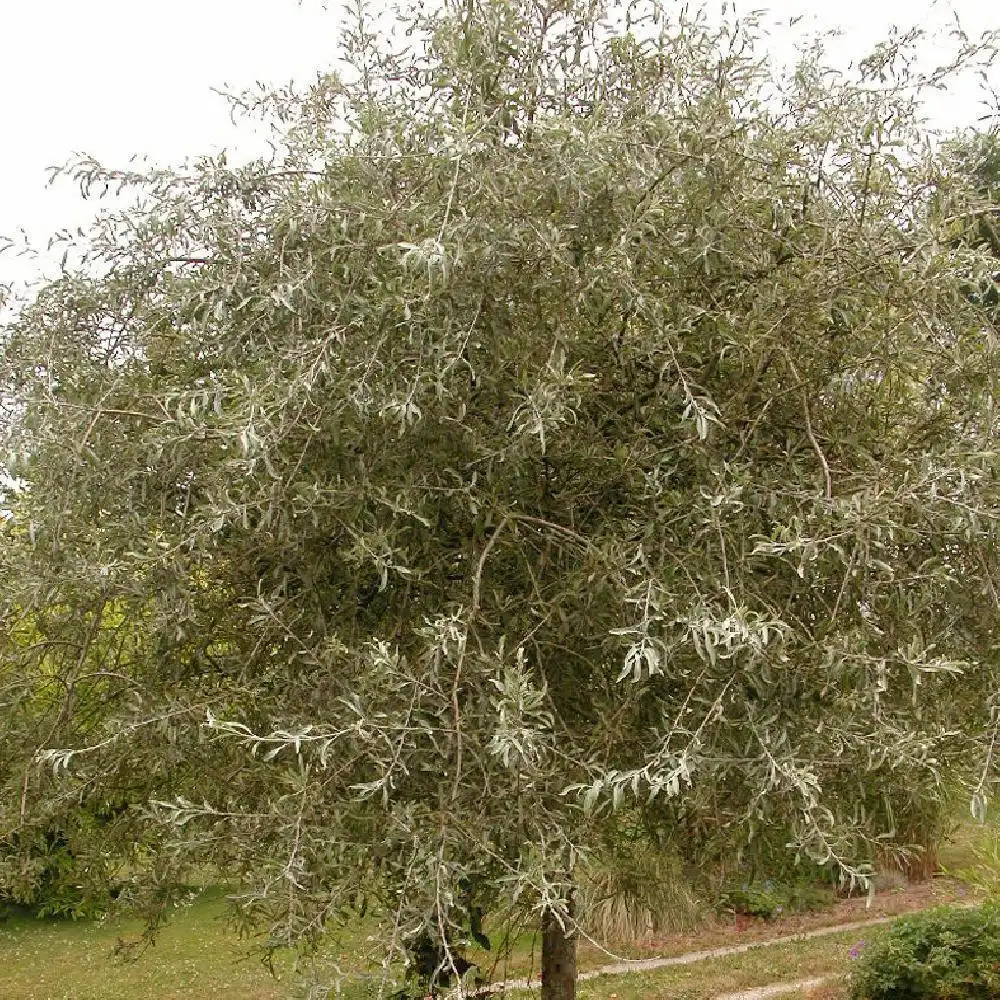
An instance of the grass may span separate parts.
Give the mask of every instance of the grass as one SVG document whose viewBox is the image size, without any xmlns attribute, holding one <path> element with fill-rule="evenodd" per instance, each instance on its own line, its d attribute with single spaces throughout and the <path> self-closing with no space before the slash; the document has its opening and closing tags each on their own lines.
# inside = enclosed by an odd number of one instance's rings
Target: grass
<svg viewBox="0 0 1000 1000">
<path fill-rule="evenodd" d="M 163 929 L 155 944 L 129 964 L 113 956 L 117 940 L 142 930 L 137 922 L 56 921 L 14 917 L 0 925 L 0 995 L 5 1000 L 129 1000 L 156 997 L 160 1000 L 281 1000 L 288 996 L 287 983 L 275 979 L 257 959 L 248 956 L 246 947 L 234 939 L 225 922 L 223 891 L 207 890 Z"/>
<path fill-rule="evenodd" d="M 132 963 L 114 957 L 116 941 L 139 934 L 140 924 L 126 921 L 56 921 L 14 917 L 0 924 L 0 999 L 5 1000 L 148 1000 L 284 1000 L 305 994 L 288 956 L 276 960 L 276 979 L 251 951 L 248 943 L 235 939 L 225 920 L 224 889 L 210 888 L 202 892 L 161 930 L 155 944 Z M 579 1000 L 707 1000 L 720 994 L 779 982 L 842 975 L 850 969 L 849 951 L 863 936 L 869 942 L 886 931 L 884 926 L 766 947 L 755 947 L 741 954 L 662 969 L 580 981 Z M 954 873 L 983 858 L 983 847 L 998 844 L 995 829 L 964 824 L 950 845 L 941 851 L 943 864 Z M 509 962 L 495 971 L 496 978 L 514 978 L 539 969 L 537 944 L 529 931 L 519 937 Z M 321 963 L 355 965 L 363 944 L 363 933 L 321 956 Z M 651 944 L 628 949 L 639 955 L 651 947 L 661 954 L 725 943 L 694 935 L 665 949 Z M 833 984 L 813 991 L 785 995 L 803 1000 L 844 1000 L 844 986 Z M 584 944 L 580 953 L 580 968 L 593 968 L 610 960 L 597 949 Z M 488 955 L 470 956 L 489 969 Z"/>
<path fill-rule="evenodd" d="M 294 983 L 290 962 L 283 963 L 277 980 L 232 937 L 223 920 L 224 906 L 220 890 L 206 892 L 165 928 L 155 944 L 134 962 L 125 964 L 112 955 L 118 936 L 136 932 L 139 925 L 12 919 L 0 928 L 0 995 L 5 1000 L 141 1000 L 154 996 L 161 1000 L 283 1000 L 293 995 Z M 655 1000 L 659 997 L 708 998 L 720 993 L 775 982 L 842 972 L 858 936 L 856 931 L 837 934 L 824 939 L 753 949 L 743 954 L 689 965 L 621 976 L 603 976 L 579 983 L 579 1000 Z"/>
<path fill-rule="evenodd" d="M 822 938 L 751 949 L 744 953 L 687 965 L 619 976 L 600 977 L 579 983 L 578 1000 L 708 1000 L 721 994 L 786 981 L 793 981 L 842 974 L 849 968 L 850 951 L 859 941 L 858 931 L 848 931 Z M 865 932 L 865 941 L 873 940 L 886 929 L 882 926 Z"/>
</svg>

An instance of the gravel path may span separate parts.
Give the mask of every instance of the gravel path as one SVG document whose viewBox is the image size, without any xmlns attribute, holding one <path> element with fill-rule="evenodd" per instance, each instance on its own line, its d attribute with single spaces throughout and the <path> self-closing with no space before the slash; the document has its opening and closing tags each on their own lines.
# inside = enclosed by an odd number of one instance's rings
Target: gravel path
<svg viewBox="0 0 1000 1000">
<path fill-rule="evenodd" d="M 775 984 L 717 996 L 714 1000 L 763 1000 L 786 993 L 804 989 L 811 989 L 832 981 L 832 977 L 825 977 L 805 980 Z"/>
<path fill-rule="evenodd" d="M 704 960 L 745 953 L 751 950 L 808 940 L 848 931 L 890 923 L 897 920 L 899 916 L 885 916 L 823 927 L 791 935 L 749 942 L 688 953 L 676 956 L 622 962 L 603 966 L 580 975 L 580 979 L 591 978 L 602 975 L 612 975 L 689 964 Z"/>
<path fill-rule="evenodd" d="M 674 956 L 621 961 L 579 973 L 578 980 L 587 980 L 607 975 L 618 975 L 696 963 L 705 960 L 746 953 L 751 950 L 810 940 L 834 934 L 888 924 L 919 910 L 825 926 L 785 936 L 690 952 Z M 835 976 L 778 983 L 736 992 L 718 995 L 715 1000 L 762 1000 L 798 990 L 810 989 L 831 981 Z M 539 989 L 540 981 L 537 976 L 530 979 L 510 980 L 492 984 L 488 993 L 502 993 L 508 990 Z M 960 906 L 975 905 L 967 902 L 956 904 Z"/>
<path fill-rule="evenodd" d="M 898 919 L 902 915 L 893 915 L 827 926 L 796 934 L 692 952 L 674 956 L 625 961 L 606 965 L 579 974 L 579 980 L 587 980 L 606 975 L 617 975 L 696 963 L 704 960 L 745 953 L 754 949 L 765 948 L 823 937 L 828 935 L 890 923 Z M 753 1000 L 757 997 L 766 997 L 804 987 L 794 983 L 770 986 L 748 991 L 726 995 L 724 1000 Z M 539 978 L 535 977 L 530 980 L 515 980 L 493 985 L 491 992 L 500 992 L 511 989 L 537 989 L 540 985 Z M 806 981 L 810 986 L 814 981 Z"/>
</svg>

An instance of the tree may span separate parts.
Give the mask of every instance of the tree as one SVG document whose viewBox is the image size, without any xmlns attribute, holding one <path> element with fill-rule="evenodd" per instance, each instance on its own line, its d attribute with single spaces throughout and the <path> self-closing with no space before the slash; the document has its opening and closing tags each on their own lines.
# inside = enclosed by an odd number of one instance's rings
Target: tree
<svg viewBox="0 0 1000 1000">
<path fill-rule="evenodd" d="M 720 28 L 638 7 L 619 23 L 599 4 L 493 0 L 409 15 L 407 46 L 375 33 L 362 14 L 345 36 L 345 67 L 302 92 L 238 96 L 233 105 L 275 125 L 274 158 L 234 168 L 221 156 L 150 173 L 114 172 L 84 159 L 71 169 L 82 188 L 135 187 L 136 207 L 103 217 L 68 270 L 7 325 L 5 355 L 13 493 L 3 550 L 5 829 L 43 824 L 67 809 L 113 805 L 115 844 L 134 844 L 154 918 L 187 867 L 207 862 L 243 879 L 236 913 L 278 947 L 311 940 L 370 905 L 385 918 L 385 981 L 405 953 L 434 981 L 463 970 L 460 948 L 505 914 L 541 916 L 545 1000 L 574 994 L 574 875 L 626 805 L 651 831 L 724 832 L 736 843 L 782 826 L 795 852 L 863 880 L 876 843 L 891 840 L 892 793 L 971 779 L 989 741 L 994 691 L 996 477 L 994 341 L 932 201 L 941 170 L 916 121 L 918 80 L 894 75 L 910 39 L 878 49 L 854 80 L 831 83 L 816 53 L 783 79 L 756 52 L 754 22 Z M 884 825 L 868 822 L 873 787 L 888 790 Z"/>
<path fill-rule="evenodd" d="M 1000 197 L 1000 135 L 995 125 L 992 129 L 958 137 L 949 145 L 952 162 L 947 182 L 941 186 L 940 209 L 953 228 L 955 246 L 988 251 L 989 256 L 984 260 L 981 255 L 974 255 L 970 265 L 970 283 L 968 293 L 989 310 L 992 323 L 996 324 L 996 309 L 1000 301 L 1000 277 L 996 270 L 996 260 L 1000 255 L 1000 234 L 997 204 Z"/>
</svg>

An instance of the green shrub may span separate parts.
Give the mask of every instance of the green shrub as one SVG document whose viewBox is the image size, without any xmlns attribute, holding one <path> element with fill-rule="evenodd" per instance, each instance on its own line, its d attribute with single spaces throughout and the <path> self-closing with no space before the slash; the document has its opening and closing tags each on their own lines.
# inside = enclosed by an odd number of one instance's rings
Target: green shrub
<svg viewBox="0 0 1000 1000">
<path fill-rule="evenodd" d="M 116 819 L 114 810 L 81 806 L 60 817 L 44 817 L 17 827 L 0 837 L 0 913 L 28 912 L 35 917 L 90 918 L 104 916 L 121 889 L 115 860 L 104 853 L 92 850 L 98 832 Z"/>
<path fill-rule="evenodd" d="M 730 885 L 719 894 L 718 909 L 722 912 L 769 919 L 785 914 L 807 912 L 830 905 L 835 899 L 832 885 L 820 883 L 818 871 L 812 880 L 801 875 L 788 881 L 779 876 L 743 882 L 738 885 Z"/>
<path fill-rule="evenodd" d="M 767 882 L 763 883 L 745 883 L 737 887 L 732 887 L 721 893 L 719 900 L 719 909 L 725 912 L 769 919 L 783 912 L 783 906 L 779 894 Z"/>
<path fill-rule="evenodd" d="M 876 943 L 861 951 L 852 978 L 852 1000 L 984 1000 L 1000 996 L 1000 905 L 988 904 L 976 909 L 941 907 L 901 921 Z"/>
</svg>

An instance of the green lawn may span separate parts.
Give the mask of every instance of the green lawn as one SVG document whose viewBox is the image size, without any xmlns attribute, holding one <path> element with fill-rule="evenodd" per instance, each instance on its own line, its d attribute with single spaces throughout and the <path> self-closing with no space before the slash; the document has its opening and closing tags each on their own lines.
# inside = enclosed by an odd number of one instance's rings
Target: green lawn
<svg viewBox="0 0 1000 1000">
<path fill-rule="evenodd" d="M 855 930 L 812 940 L 752 949 L 742 954 L 648 972 L 588 980 L 581 983 L 578 992 L 579 1000 L 698 1000 L 707 1000 L 720 994 L 785 981 L 794 981 L 846 973 L 850 966 L 850 950 L 859 942 L 859 932 Z M 869 943 L 886 930 L 884 926 L 864 931 L 863 939 Z"/>
<path fill-rule="evenodd" d="M 284 1000 L 305 994 L 288 955 L 277 960 L 275 979 L 246 942 L 237 941 L 224 919 L 224 889 L 213 888 L 203 891 L 162 929 L 154 945 L 130 963 L 114 957 L 115 945 L 120 938 L 134 938 L 142 928 L 135 922 L 34 920 L 15 916 L 0 924 L 0 1000 L 216 1000 Z M 753 949 L 743 954 L 655 971 L 581 981 L 579 1000 L 655 1000 L 668 997 L 698 1000 L 749 987 L 846 973 L 850 967 L 849 950 L 862 937 L 869 942 L 885 930 L 884 926 L 863 931 L 850 931 L 802 942 Z M 965 826 L 954 845 L 942 852 L 944 863 L 953 871 L 974 862 L 973 848 L 978 844 L 997 845 L 994 829 Z M 508 965 L 493 972 L 496 979 L 525 975 L 532 967 L 537 974 L 539 953 L 529 933 L 519 939 Z M 338 964 L 356 967 L 366 931 L 360 930 L 344 943 L 329 947 L 319 961 L 329 967 Z M 596 948 L 581 947 L 580 968 L 594 967 L 609 961 Z M 844 995 L 835 987 L 816 996 L 833 998 Z M 485 970 L 489 968 L 488 955 L 474 956 Z M 691 947 L 701 947 L 694 936 Z"/>
<path fill-rule="evenodd" d="M 0 997 L 7 1000 L 145 1000 L 156 997 L 160 1000 L 203 1000 L 210 997 L 222 1000 L 275 1000 L 289 996 L 288 983 L 276 980 L 255 957 L 248 957 L 246 947 L 234 939 L 223 918 L 224 904 L 221 890 L 207 890 L 163 929 L 153 946 L 129 964 L 113 957 L 117 939 L 136 935 L 141 926 L 131 922 L 52 921 L 12 918 L 0 925 Z"/>
<path fill-rule="evenodd" d="M 15 920 L 0 928 L 0 995 L 5 1000 L 206 1000 L 284 1000 L 295 995 L 295 979 L 287 962 L 277 980 L 256 960 L 246 956 L 225 929 L 219 897 L 199 901 L 164 929 L 156 944 L 134 962 L 125 965 L 111 955 L 118 935 L 136 927 Z M 625 976 L 601 977 L 580 983 L 579 1000 L 653 1000 L 666 997 L 703 1000 L 726 991 L 845 971 L 849 964 L 849 950 L 859 940 L 856 930 L 818 940 L 754 949 L 741 955 Z"/>
<path fill-rule="evenodd" d="M 126 964 L 112 955 L 119 936 L 136 933 L 139 925 L 12 919 L 0 928 L 0 996 L 5 1000 L 160 1000 L 284 1000 L 295 995 L 296 978 L 288 961 L 279 964 L 277 980 L 234 939 L 224 923 L 221 891 L 206 893 L 163 929 L 155 944 L 133 962 Z M 708 998 L 727 990 L 841 972 L 848 966 L 848 953 L 859 937 L 855 930 L 818 940 L 754 949 L 742 955 L 624 976 L 602 977 L 580 983 L 579 1000 L 653 1000 L 658 997 Z"/>
</svg>

